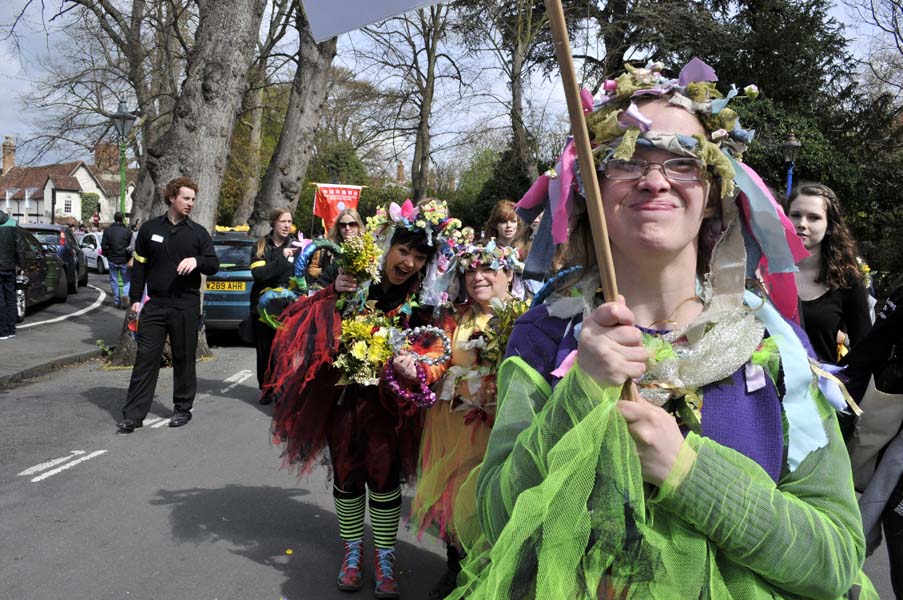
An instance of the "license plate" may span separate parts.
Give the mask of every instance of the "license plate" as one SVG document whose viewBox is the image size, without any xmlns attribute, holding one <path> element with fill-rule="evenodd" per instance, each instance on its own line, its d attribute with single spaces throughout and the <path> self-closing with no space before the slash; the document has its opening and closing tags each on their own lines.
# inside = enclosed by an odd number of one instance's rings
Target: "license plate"
<svg viewBox="0 0 903 600">
<path fill-rule="evenodd" d="M 246 287 L 246 281 L 207 281 L 206 283 L 206 291 L 245 291 Z"/>
</svg>

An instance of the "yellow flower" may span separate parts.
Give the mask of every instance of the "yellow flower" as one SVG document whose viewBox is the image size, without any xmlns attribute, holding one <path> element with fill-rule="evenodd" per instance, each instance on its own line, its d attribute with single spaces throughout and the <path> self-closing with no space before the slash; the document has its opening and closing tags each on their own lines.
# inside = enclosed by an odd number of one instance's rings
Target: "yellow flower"
<svg viewBox="0 0 903 600">
<path fill-rule="evenodd" d="M 351 350 L 351 355 L 356 358 L 362 361 L 367 361 L 368 349 L 367 344 L 364 340 L 359 340 L 354 343 Z"/>
</svg>

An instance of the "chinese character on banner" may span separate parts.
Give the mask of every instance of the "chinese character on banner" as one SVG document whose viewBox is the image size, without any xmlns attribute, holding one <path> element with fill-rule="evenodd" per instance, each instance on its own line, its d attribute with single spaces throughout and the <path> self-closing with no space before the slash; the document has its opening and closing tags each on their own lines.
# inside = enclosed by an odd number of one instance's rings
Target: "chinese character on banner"
<svg viewBox="0 0 903 600">
<path fill-rule="evenodd" d="M 341 211 L 347 208 L 357 209 L 362 186 L 318 184 L 315 196 L 313 214 L 323 220 L 324 231 L 329 230 Z"/>
</svg>

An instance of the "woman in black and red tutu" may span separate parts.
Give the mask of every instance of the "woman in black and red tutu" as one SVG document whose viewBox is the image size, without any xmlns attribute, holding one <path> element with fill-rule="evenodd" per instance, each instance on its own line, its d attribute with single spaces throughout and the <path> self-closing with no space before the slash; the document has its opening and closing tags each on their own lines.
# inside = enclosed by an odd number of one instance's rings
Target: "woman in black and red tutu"
<svg viewBox="0 0 903 600">
<path fill-rule="evenodd" d="M 409 201 L 400 207 L 394 203 L 387 212 L 381 209 L 368 224 L 377 244 L 385 248 L 377 276 L 364 283 L 347 271 L 340 273 L 333 283 L 312 296 L 300 298 L 282 313 L 282 326 L 274 341 L 272 362 L 263 393 L 275 397 L 272 429 L 275 441 L 284 445 L 284 460 L 303 474 L 311 470 L 324 448 L 328 448 L 334 481 L 334 498 L 345 555 L 337 580 L 338 589 L 352 591 L 362 588 L 362 544 L 365 509 L 369 502 L 375 549 L 375 597 L 396 599 L 400 594 L 395 569 L 395 543 L 400 518 L 402 477 L 414 477 L 420 432 L 420 411 L 404 409 L 394 398 L 383 401 L 377 367 L 368 378 L 348 367 L 391 357 L 386 331 L 411 329 L 416 323 L 415 302 L 430 260 L 442 257 L 445 238 L 458 223 L 448 217 L 444 203 L 433 201 L 416 209 Z M 409 379 L 427 379 L 421 367 L 408 360 Z"/>
</svg>

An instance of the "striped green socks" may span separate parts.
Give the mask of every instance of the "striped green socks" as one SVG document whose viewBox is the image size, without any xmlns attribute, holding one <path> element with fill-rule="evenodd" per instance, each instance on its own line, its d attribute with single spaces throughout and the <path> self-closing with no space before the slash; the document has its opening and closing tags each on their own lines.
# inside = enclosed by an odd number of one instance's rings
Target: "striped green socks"
<svg viewBox="0 0 903 600">
<path fill-rule="evenodd" d="M 377 549 L 389 549 L 395 546 L 400 519 L 402 500 L 400 486 L 394 490 L 386 493 L 376 493 L 371 490 L 368 492 L 369 498 L 370 516 L 374 539 L 374 544 Z M 361 498 L 361 513 L 363 513 L 363 502 Z M 361 529 L 362 527 L 363 514 L 361 514 Z"/>
<path fill-rule="evenodd" d="M 349 542 L 363 539 L 365 510 L 365 494 L 361 492 L 344 492 L 334 485 L 333 494 L 339 524 L 340 538 L 344 541 Z"/>
</svg>

